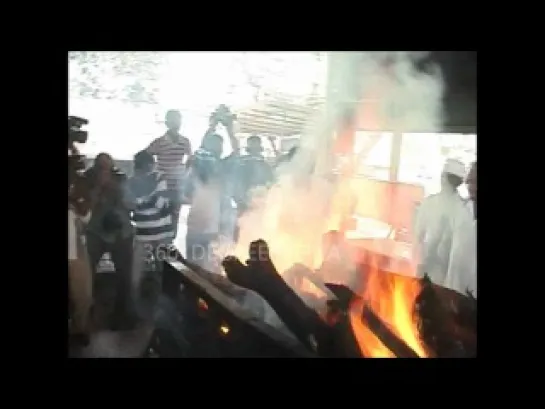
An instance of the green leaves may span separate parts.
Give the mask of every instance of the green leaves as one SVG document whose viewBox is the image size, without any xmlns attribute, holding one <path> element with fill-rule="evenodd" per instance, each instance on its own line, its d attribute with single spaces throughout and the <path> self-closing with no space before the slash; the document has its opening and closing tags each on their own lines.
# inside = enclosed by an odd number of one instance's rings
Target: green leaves
<svg viewBox="0 0 545 409">
<path fill-rule="evenodd" d="M 84 51 L 74 51 L 69 53 L 69 61 L 70 95 L 76 97 L 89 97 L 99 99 L 116 99 L 130 101 L 136 103 L 155 103 L 157 99 L 158 88 L 157 83 L 160 69 L 165 57 L 163 53 L 153 52 L 106 52 Z"/>
</svg>

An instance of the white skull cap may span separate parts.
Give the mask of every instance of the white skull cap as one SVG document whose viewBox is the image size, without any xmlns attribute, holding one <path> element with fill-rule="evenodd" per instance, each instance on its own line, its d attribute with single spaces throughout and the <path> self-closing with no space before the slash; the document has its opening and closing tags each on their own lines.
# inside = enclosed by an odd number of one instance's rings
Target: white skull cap
<svg viewBox="0 0 545 409">
<path fill-rule="evenodd" d="M 452 174 L 458 176 L 463 179 L 466 177 L 466 168 L 464 164 L 460 161 L 455 159 L 447 159 L 443 168 L 443 172 L 446 173 Z"/>
</svg>

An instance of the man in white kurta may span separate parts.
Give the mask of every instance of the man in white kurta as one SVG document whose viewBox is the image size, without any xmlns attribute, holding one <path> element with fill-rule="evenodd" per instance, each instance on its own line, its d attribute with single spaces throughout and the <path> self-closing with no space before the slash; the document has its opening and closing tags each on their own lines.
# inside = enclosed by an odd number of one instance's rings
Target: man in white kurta
<svg viewBox="0 0 545 409">
<path fill-rule="evenodd" d="M 418 248 L 418 275 L 427 274 L 433 282 L 439 285 L 451 288 L 460 292 L 465 292 L 469 276 L 474 276 L 475 262 L 474 254 L 475 242 L 473 221 L 465 203 L 459 195 L 457 189 L 463 182 L 466 173 L 464 164 L 460 161 L 449 159 L 445 163 L 441 177 L 441 192 L 424 199 L 418 211 L 416 221 L 416 244 Z"/>
</svg>

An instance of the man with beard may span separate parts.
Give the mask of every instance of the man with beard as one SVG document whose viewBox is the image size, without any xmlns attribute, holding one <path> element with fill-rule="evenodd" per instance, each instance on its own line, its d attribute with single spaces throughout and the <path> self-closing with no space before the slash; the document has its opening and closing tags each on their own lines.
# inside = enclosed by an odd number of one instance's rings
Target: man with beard
<svg viewBox="0 0 545 409">
<path fill-rule="evenodd" d="M 464 235 L 468 227 L 468 223 L 471 219 L 463 200 L 459 195 L 457 189 L 463 183 L 465 174 L 465 165 L 458 160 L 448 159 L 445 164 L 441 176 L 441 190 L 438 194 L 432 195 L 423 200 L 417 212 L 415 231 L 416 235 L 416 245 L 418 249 L 419 275 L 427 274 L 434 283 L 444 286 L 455 281 L 460 274 L 459 269 L 460 265 L 453 256 L 453 252 L 459 251 L 455 247 L 460 237 Z"/>
<path fill-rule="evenodd" d="M 477 244 L 476 193 L 476 161 L 472 166 L 466 180 L 470 198 L 466 203 L 466 213 L 465 217 L 460 217 L 452 241 L 452 246 L 450 256 L 450 267 L 446 279 L 445 286 L 463 293 L 470 292 L 473 296 L 477 297 Z"/>
</svg>

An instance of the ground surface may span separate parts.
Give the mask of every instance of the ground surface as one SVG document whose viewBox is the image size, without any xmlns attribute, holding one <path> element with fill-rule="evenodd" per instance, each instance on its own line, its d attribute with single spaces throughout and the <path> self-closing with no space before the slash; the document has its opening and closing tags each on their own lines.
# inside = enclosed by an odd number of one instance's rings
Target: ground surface
<svg viewBox="0 0 545 409">
<path fill-rule="evenodd" d="M 153 306 L 158 294 L 158 288 L 149 288 L 149 297 L 143 310 L 144 320 L 135 330 L 115 332 L 107 329 L 107 323 L 108 317 L 112 310 L 115 297 L 114 276 L 114 267 L 107 255 L 101 262 L 97 272 L 95 287 L 95 304 L 93 314 L 93 332 L 90 345 L 86 349 L 70 350 L 70 357 L 93 358 L 125 358 L 140 357 L 146 346 L 153 331 Z M 176 246 L 183 251 L 185 250 L 186 221 L 189 207 L 184 205 L 181 212 L 178 235 L 175 241 Z"/>
<path fill-rule="evenodd" d="M 108 319 L 113 309 L 115 295 L 114 274 L 98 274 L 95 283 L 95 295 L 92 322 L 92 328 L 93 328 L 90 345 L 84 349 L 71 349 L 69 353 L 71 357 L 90 358 L 127 358 L 140 357 L 145 349 L 153 331 L 153 302 L 157 295 L 158 289 L 155 289 L 155 294 L 150 294 L 144 313 L 144 319 L 133 331 L 113 331 L 109 330 L 107 325 Z"/>
</svg>

